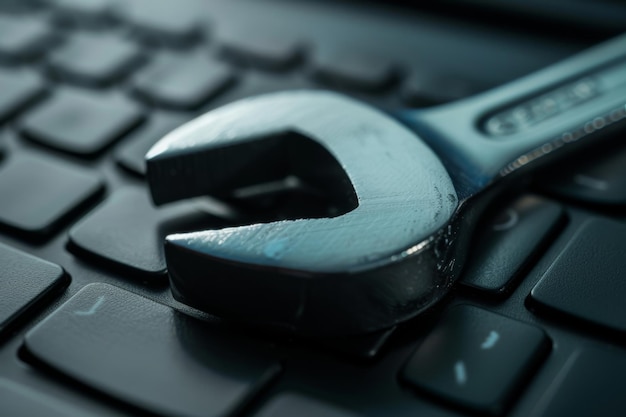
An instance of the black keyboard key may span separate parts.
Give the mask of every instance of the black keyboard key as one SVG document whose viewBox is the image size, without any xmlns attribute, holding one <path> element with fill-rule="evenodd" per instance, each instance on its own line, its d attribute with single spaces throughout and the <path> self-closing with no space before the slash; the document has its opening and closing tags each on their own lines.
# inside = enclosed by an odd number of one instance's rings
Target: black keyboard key
<svg viewBox="0 0 626 417">
<path fill-rule="evenodd" d="M 92 388 L 135 406 L 163 416 L 214 416 L 231 415 L 243 406 L 278 374 L 280 366 L 265 346 L 246 338 L 228 334 L 207 323 L 186 316 L 170 308 L 113 286 L 91 283 L 26 335 L 25 348 L 35 359 Z"/>
<path fill-rule="evenodd" d="M 241 33 L 233 33 L 221 39 L 221 51 L 222 55 L 236 63 L 248 66 L 252 66 L 269 70 L 283 70 L 288 68 L 298 61 L 302 55 L 303 51 L 303 45 L 298 39 L 290 37 L 271 37 L 260 34 L 255 34 L 248 32 Z"/>
<path fill-rule="evenodd" d="M 10 15 L 0 15 L 0 60 L 8 62 L 18 62 L 34 58 L 42 54 L 55 40 L 54 34 L 48 24 L 43 20 L 31 17 Z"/>
<path fill-rule="evenodd" d="M 166 279 L 166 266 L 163 251 L 163 243 L 166 235 L 177 232 L 197 230 L 202 230 L 224 224 L 190 204 L 183 204 L 168 206 L 159 209 L 155 208 L 145 190 L 128 187 L 117 192 L 70 230 L 70 247 L 72 251 L 87 258 L 102 260 L 115 267 L 129 271 L 137 278 L 161 281 Z"/>
<path fill-rule="evenodd" d="M 398 328 L 394 326 L 390 328 L 371 333 L 332 338 L 315 338 L 314 342 L 324 347 L 340 353 L 350 355 L 357 358 L 367 359 L 371 359 L 379 355 L 379 354 L 387 342 Z"/>
<path fill-rule="evenodd" d="M 442 320 L 420 345 L 403 370 L 402 377 L 408 383 L 439 398 L 481 413 L 499 414 L 503 412 L 519 392 L 525 380 L 548 351 L 548 340 L 542 329 L 471 306 L 457 306 L 446 312 Z"/>
<path fill-rule="evenodd" d="M 564 211 L 559 204 L 533 196 L 526 196 L 516 201 L 504 210 L 489 219 L 483 224 L 481 232 L 474 244 L 469 261 L 463 273 L 462 282 L 466 287 L 479 290 L 494 296 L 501 294 L 508 293 L 527 267 L 545 247 L 564 219 Z"/>
<path fill-rule="evenodd" d="M 293 393 L 285 393 L 275 398 L 268 402 L 255 417 L 292 417 L 296 416 L 301 417 L 356 417 L 359 415 L 331 404 L 322 402 L 312 398 L 306 397 L 302 395 Z"/>
<path fill-rule="evenodd" d="M 346 51 L 341 52 L 322 54 L 315 58 L 315 64 L 314 74 L 316 78 L 336 87 L 353 89 L 370 92 L 375 92 L 383 90 L 391 84 L 398 77 L 398 71 L 394 63 L 382 57 L 363 54 L 359 54 Z"/>
<path fill-rule="evenodd" d="M 623 379 L 626 374 L 626 355 L 624 351 L 593 349 L 588 349 L 575 352 L 568 360 L 563 368 L 554 380 L 553 384 L 545 393 L 544 398 L 540 399 L 532 415 L 540 417 L 571 416 L 593 416 L 620 417 L 626 415 L 626 402 L 624 396 L 624 384 Z"/>
<path fill-rule="evenodd" d="M 100 178 L 90 172 L 63 162 L 35 155 L 15 154 L 0 165 L 0 206 L 0 224 L 9 229 L 23 233 L 32 238 L 47 237 L 94 200 L 104 188 Z"/>
<path fill-rule="evenodd" d="M 142 39 L 153 42 L 178 46 L 190 43 L 202 34 L 205 22 L 203 16 L 206 12 L 198 3 L 194 4 L 188 1 L 174 0 L 161 1 L 157 4 L 152 0 L 136 0 L 131 2 L 127 1 L 120 3 L 118 9 L 119 16 L 133 27 L 135 34 Z"/>
<path fill-rule="evenodd" d="M 112 20 L 115 3 L 115 0 L 47 0 L 47 3 L 54 7 L 55 11 L 55 16 L 59 21 L 71 23 L 80 26 L 98 25 L 107 23 Z"/>
<path fill-rule="evenodd" d="M 28 138 L 38 143 L 66 152 L 83 156 L 94 156 L 136 126 L 143 118 L 143 112 L 138 106 L 122 96 L 114 94 L 105 94 L 70 88 L 56 90 L 52 97 L 27 114 L 21 122 L 21 131 Z"/>
<path fill-rule="evenodd" d="M 423 107 L 441 104 L 458 100 L 473 95 L 481 89 L 476 84 L 464 79 L 457 78 L 424 74 L 416 72 L 411 74 L 403 84 L 401 92 L 402 98 L 406 105 L 414 107 Z"/>
<path fill-rule="evenodd" d="M 538 185 L 544 190 L 558 197 L 576 201 L 613 206 L 626 206 L 626 176 L 623 175 L 626 164 L 626 148 L 612 146 L 609 151 L 596 154 L 585 153 L 584 158 L 577 158 L 566 165 L 561 164 L 557 169 L 551 171 L 550 180 Z"/>
<path fill-rule="evenodd" d="M 234 80 L 234 75 L 231 69 L 225 65 L 201 55 L 172 54 L 160 55 L 154 62 L 137 74 L 133 83 L 133 87 L 136 94 L 151 103 L 168 108 L 179 109 L 193 109 L 197 108 L 226 89 Z"/>
<path fill-rule="evenodd" d="M 83 33 L 79 35 L 74 35 L 68 42 L 51 54 L 48 63 L 51 72 L 59 78 L 80 84 L 93 85 L 105 85 L 117 80 L 128 74 L 132 69 L 138 65 L 142 58 L 137 45 L 119 37 L 97 33 Z"/>
<path fill-rule="evenodd" d="M 0 123 L 5 121 L 44 95 L 45 89 L 44 82 L 38 74 L 26 70 L 16 71 L 12 71 L 0 70 Z"/>
<path fill-rule="evenodd" d="M 122 167 L 138 175 L 144 176 L 146 172 L 146 168 L 145 155 L 152 146 L 165 135 L 192 118 L 192 115 L 155 112 L 151 115 L 149 120 L 131 134 L 120 146 L 116 153 L 116 160 Z"/>
<path fill-rule="evenodd" d="M 62 402 L 55 398 L 41 392 L 15 382 L 4 378 L 0 378 L 0 405 L 3 416 L 12 417 L 34 417 L 38 416 L 55 417 L 91 417 L 94 415 L 81 409 L 80 410 L 69 404 Z"/>
<path fill-rule="evenodd" d="M 15 321 L 21 318 L 32 308 L 47 295 L 66 286 L 69 280 L 61 267 L 0 243 L 0 294 L 2 294 L 2 301 L 0 305 L 0 334 Z"/>
<path fill-rule="evenodd" d="M 597 218 L 587 221 L 578 231 L 533 289 L 531 293 L 531 299 L 537 307 L 544 307 L 555 313 L 565 314 L 595 325 L 622 333 L 626 333 L 626 281 L 623 276 L 626 268 L 626 223 Z"/>
</svg>

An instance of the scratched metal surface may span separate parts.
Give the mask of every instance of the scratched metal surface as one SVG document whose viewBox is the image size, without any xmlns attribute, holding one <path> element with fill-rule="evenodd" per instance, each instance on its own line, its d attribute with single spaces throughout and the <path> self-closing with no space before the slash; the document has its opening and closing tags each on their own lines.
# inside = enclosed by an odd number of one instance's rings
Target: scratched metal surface
<svg viewBox="0 0 626 417">
<path fill-rule="evenodd" d="M 264 96 L 244 100 L 209 113 L 179 128 L 162 139 L 147 155 L 151 169 L 149 175 L 153 194 L 159 194 L 158 188 L 171 185 L 171 181 L 162 181 L 163 176 L 183 178 L 181 171 L 189 168 L 189 164 L 161 165 L 161 159 L 182 160 L 206 149 L 214 149 L 269 136 L 274 132 L 294 130 L 322 144 L 339 161 L 351 182 L 358 200 L 358 206 L 348 213 L 331 218 L 288 220 L 168 236 L 169 241 L 194 251 L 239 262 L 319 273 L 352 272 L 369 268 L 423 249 L 422 241 L 429 238 L 447 224 L 458 204 L 455 190 L 445 169 L 435 154 L 413 133 L 385 114 L 346 97 L 334 93 L 301 91 Z M 195 195 L 196 182 L 180 181 L 177 186 L 187 189 L 188 196 Z M 204 175 L 200 180 L 202 188 L 212 179 Z M 307 155 L 291 155 L 306 160 Z M 214 171 L 222 171 L 216 165 Z"/>
</svg>

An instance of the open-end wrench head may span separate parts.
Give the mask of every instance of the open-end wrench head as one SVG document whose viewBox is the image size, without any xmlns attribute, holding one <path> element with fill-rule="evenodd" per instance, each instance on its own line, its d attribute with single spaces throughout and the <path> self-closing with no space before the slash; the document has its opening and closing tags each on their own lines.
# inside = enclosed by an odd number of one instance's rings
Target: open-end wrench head
<svg viewBox="0 0 626 417">
<path fill-rule="evenodd" d="M 326 194 L 341 213 L 331 218 L 303 218 L 169 236 L 164 247 L 174 297 L 192 306 L 228 318 L 282 326 L 308 334 L 346 334 L 373 331 L 413 317 L 441 299 L 460 274 L 477 216 L 495 195 L 531 171 L 587 144 L 597 144 L 626 128 L 626 34 L 534 74 L 463 101 L 424 111 L 407 110 L 396 115 L 418 135 L 383 113 L 348 98 L 331 93 L 306 91 L 275 94 L 237 102 L 206 114 L 167 135 L 148 153 L 148 176 L 153 198 L 156 204 L 199 195 L 225 196 L 235 190 L 293 175 Z M 533 116 L 519 120 L 519 113 Z"/>
<path fill-rule="evenodd" d="M 199 309 L 227 317 L 283 326 L 305 333 L 358 333 L 386 327 L 418 313 L 438 299 L 451 281 L 447 245 L 455 231 L 449 224 L 458 206 L 456 192 L 445 169 L 435 154 L 412 132 L 387 115 L 349 98 L 328 92 L 300 91 L 263 96 L 234 103 L 204 115 L 167 135 L 148 154 L 148 176 L 153 198 L 157 204 L 198 195 L 219 193 L 284 175 L 296 175 L 337 198 L 345 200 L 346 213 L 330 218 L 286 220 L 167 236 L 165 253 L 173 291 L 176 298 Z"/>
</svg>

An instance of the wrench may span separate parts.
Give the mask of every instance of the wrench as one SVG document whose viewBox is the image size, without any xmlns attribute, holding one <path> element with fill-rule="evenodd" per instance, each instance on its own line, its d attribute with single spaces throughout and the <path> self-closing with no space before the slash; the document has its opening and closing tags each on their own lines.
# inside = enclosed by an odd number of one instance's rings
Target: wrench
<svg viewBox="0 0 626 417">
<path fill-rule="evenodd" d="M 583 145 L 603 138 L 626 124 L 626 36 L 622 36 L 517 81 L 463 101 L 423 111 L 406 110 L 392 116 L 344 96 L 326 91 L 297 91 L 277 93 L 242 100 L 207 113 L 166 135 L 146 154 L 149 188 L 156 205 L 201 195 L 225 195 L 234 190 L 294 175 L 339 203 L 341 213 L 333 217 L 283 220 L 167 236 L 164 247 L 173 297 L 193 307 L 229 319 L 279 327 L 305 335 L 348 335 L 376 331 L 415 317 L 444 297 L 461 273 L 476 217 L 494 196 L 526 177 L 528 172 Z"/>
</svg>

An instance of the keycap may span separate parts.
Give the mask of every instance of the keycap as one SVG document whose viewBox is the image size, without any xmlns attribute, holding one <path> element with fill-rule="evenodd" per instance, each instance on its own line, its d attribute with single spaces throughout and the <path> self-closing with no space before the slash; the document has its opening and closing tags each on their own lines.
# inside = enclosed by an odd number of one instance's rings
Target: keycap
<svg viewBox="0 0 626 417">
<path fill-rule="evenodd" d="M 349 355 L 353 357 L 364 359 L 371 359 L 377 356 L 386 344 L 389 339 L 396 331 L 398 327 L 394 327 L 371 333 L 333 338 L 331 337 L 324 338 L 318 337 L 309 340 L 312 342 L 336 352 Z"/>
<path fill-rule="evenodd" d="M 462 305 L 454 307 L 446 312 L 441 320 L 421 344 L 403 369 L 401 375 L 404 381 L 410 385 L 441 400 L 484 414 L 498 415 L 505 411 L 519 393 L 527 379 L 548 351 L 549 343 L 544 331 L 531 325 L 471 306 Z"/>
<path fill-rule="evenodd" d="M 0 378 L 0 402 L 3 415 L 14 417 L 31 417 L 35 416 L 58 417 L 93 417 L 93 414 L 69 404 L 63 402 L 51 396 L 26 386 L 4 378 Z"/>
<path fill-rule="evenodd" d="M 47 0 L 47 3 L 55 9 L 55 18 L 60 21 L 67 22 L 80 26 L 86 26 L 96 24 L 103 24 L 112 20 L 115 0 Z"/>
<path fill-rule="evenodd" d="M 80 256 L 105 262 L 114 268 L 125 270 L 135 277 L 160 282 L 166 279 L 166 267 L 163 251 L 163 243 L 166 235 L 175 232 L 193 230 L 197 227 L 216 227 L 225 224 L 214 217 L 202 212 L 195 206 L 189 204 L 162 208 L 157 210 L 152 203 L 146 191 L 142 189 L 128 187 L 118 190 L 96 209 L 72 228 L 69 233 L 70 245 L 71 250 Z"/>
<path fill-rule="evenodd" d="M 339 52 L 320 54 L 315 58 L 314 67 L 314 74 L 316 78 L 337 87 L 354 89 L 366 91 L 378 91 L 382 90 L 388 86 L 397 78 L 398 72 L 395 64 L 381 57 L 343 51 L 345 52 Z"/>
<path fill-rule="evenodd" d="M 0 8 L 7 11 L 12 12 L 19 12 L 35 10 L 39 9 L 41 6 L 41 0 L 0 0 Z"/>
<path fill-rule="evenodd" d="M 241 33 L 232 33 L 226 36 L 222 37 L 220 41 L 221 45 L 220 51 L 223 56 L 232 61 L 243 65 L 256 67 L 269 70 L 280 70 L 287 69 L 299 60 L 303 52 L 303 45 L 298 39 L 291 37 L 267 36 L 246 32 Z"/>
<path fill-rule="evenodd" d="M 25 115 L 20 124 L 21 133 L 29 139 L 40 144 L 69 153 L 87 157 L 94 156 L 103 150 L 132 129 L 143 120 L 143 112 L 140 107 L 123 97 L 114 93 L 104 94 L 66 87 L 57 89 L 53 96 Z"/>
<path fill-rule="evenodd" d="M 154 62 L 138 73 L 134 80 L 133 87 L 135 93 L 142 98 L 153 104 L 174 109 L 195 109 L 223 91 L 234 81 L 234 75 L 231 69 L 224 64 L 210 59 L 201 55 L 172 54 L 160 55 Z"/>
<path fill-rule="evenodd" d="M 91 284 L 84 288 L 26 335 L 24 343 L 27 350 L 36 360 L 75 380 L 107 395 L 158 415 L 194 417 L 232 415 L 246 404 L 275 378 L 281 369 L 279 363 L 266 345 L 223 330 L 214 325 L 191 318 L 168 307 L 107 284 Z"/>
<path fill-rule="evenodd" d="M 537 257 L 549 242 L 564 220 L 564 213 L 562 207 L 557 203 L 535 196 L 526 196 L 517 200 L 500 212 L 490 212 L 477 232 L 477 237 L 473 246 L 468 264 L 463 273 L 462 282 L 468 288 L 479 290 L 492 296 L 496 296 L 509 292 L 516 281 L 520 279 L 527 268 Z"/>
<path fill-rule="evenodd" d="M 587 348 L 576 352 L 570 357 L 543 396 L 537 403 L 531 415 L 541 417 L 566 416 L 611 416 L 616 417 L 626 415 L 626 401 L 624 401 L 624 388 L 623 379 L 626 372 L 626 354 L 621 350 L 612 350 L 596 348 Z"/>
<path fill-rule="evenodd" d="M 201 35 L 204 27 L 203 14 L 207 11 L 189 1 L 175 0 L 160 1 L 156 6 L 153 0 L 136 0 L 131 2 L 123 2 L 116 8 L 120 18 L 129 23 L 138 37 L 149 41 L 177 46 L 188 44 Z"/>
<path fill-rule="evenodd" d="M 417 72 L 413 72 L 402 85 L 401 90 L 401 95 L 403 100 L 406 105 L 414 107 L 422 107 L 435 105 L 455 101 L 469 96 L 481 90 L 479 86 L 465 79 L 449 76 L 444 76 L 430 75 Z"/>
<path fill-rule="evenodd" d="M 290 417 L 294 416 L 303 417 L 357 417 L 357 414 L 328 403 L 327 403 L 295 393 L 284 393 L 270 400 L 254 417 Z"/>
<path fill-rule="evenodd" d="M 54 34 L 49 26 L 44 20 L 26 16 L 4 15 L 0 15 L 0 60 L 11 62 L 17 62 L 34 58 L 43 53 L 56 39 Z"/>
<path fill-rule="evenodd" d="M 16 71 L 0 70 L 0 106 L 0 123 L 4 122 L 44 95 L 45 91 L 45 86 L 41 77 L 36 73 L 26 70 Z"/>
<path fill-rule="evenodd" d="M 115 36 L 98 33 L 83 33 L 72 36 L 63 46 L 52 53 L 48 62 L 48 67 L 52 74 L 61 79 L 80 84 L 91 85 L 105 85 L 121 78 L 127 74 L 141 62 L 142 57 L 137 45 L 128 41 Z"/>
<path fill-rule="evenodd" d="M 25 316 L 28 312 L 41 303 L 46 297 L 63 288 L 69 283 L 69 278 L 61 267 L 57 265 L 0 243 L 0 286 L 0 294 L 2 294 L 2 303 L 0 303 L 0 335 L 12 324 Z"/>
<path fill-rule="evenodd" d="M 187 121 L 193 118 L 194 116 L 183 113 L 154 112 L 150 116 L 149 120 L 129 135 L 116 151 L 116 160 L 120 166 L 138 175 L 144 176 L 146 172 L 145 156 L 148 151 L 156 142 L 167 134 Z"/>
<path fill-rule="evenodd" d="M 0 224 L 9 229 L 21 233 L 30 238 L 47 238 L 66 222 L 73 218 L 96 199 L 104 188 L 100 178 L 92 172 L 52 158 L 27 154 L 15 154 L 0 163 L 0 196 L 5 196 L 0 199 Z"/>
<path fill-rule="evenodd" d="M 626 226 L 622 222 L 601 218 L 594 218 L 583 224 L 532 290 L 531 299 L 535 307 L 547 309 L 547 313 L 566 315 L 599 327 L 622 333 L 626 332 L 626 283 L 622 276 L 626 268 Z"/>
<path fill-rule="evenodd" d="M 561 164 L 549 172 L 550 180 L 537 184 L 542 190 L 558 197 L 574 201 L 610 206 L 622 206 L 626 204 L 626 178 L 623 174 L 623 168 L 626 164 L 626 148 L 618 146 L 610 146 L 610 152 L 586 153 L 583 158 L 574 158 L 571 163 Z"/>
</svg>

